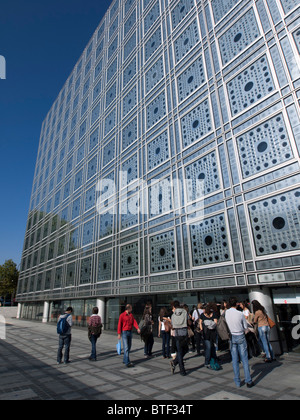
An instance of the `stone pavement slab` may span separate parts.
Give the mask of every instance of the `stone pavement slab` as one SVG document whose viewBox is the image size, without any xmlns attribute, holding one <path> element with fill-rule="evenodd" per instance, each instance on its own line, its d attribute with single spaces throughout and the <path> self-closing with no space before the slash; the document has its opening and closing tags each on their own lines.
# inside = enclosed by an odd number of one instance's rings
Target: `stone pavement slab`
<svg viewBox="0 0 300 420">
<path fill-rule="evenodd" d="M 204 367 L 204 357 L 189 353 L 186 357 L 187 377 L 181 377 L 178 372 L 173 376 L 170 370 L 169 362 L 161 357 L 161 340 L 155 339 L 154 353 L 156 357 L 146 361 L 143 354 L 143 344 L 137 335 L 133 341 L 132 362 L 136 363 L 133 369 L 125 368 L 122 362 L 122 356 L 118 356 L 115 351 L 117 339 L 116 334 L 105 332 L 97 343 L 98 357 L 97 362 L 90 362 L 88 358 L 90 354 L 90 343 L 85 329 L 73 328 L 71 352 L 71 365 L 56 365 L 56 353 L 58 342 L 55 324 L 45 324 L 15 319 L 7 317 L 6 340 L 0 340 L 0 400 L 83 400 L 140 401 L 144 400 L 161 401 L 182 401 L 247 399 L 256 400 L 291 400 L 300 398 L 300 357 L 285 355 L 272 364 L 265 365 L 260 358 L 251 359 L 250 363 L 252 375 L 256 386 L 250 390 L 244 385 L 238 389 L 234 386 L 232 365 L 229 354 L 225 352 L 220 354 L 222 370 L 218 372 L 210 371 Z M 243 370 L 241 366 L 241 376 L 243 380 Z"/>
</svg>

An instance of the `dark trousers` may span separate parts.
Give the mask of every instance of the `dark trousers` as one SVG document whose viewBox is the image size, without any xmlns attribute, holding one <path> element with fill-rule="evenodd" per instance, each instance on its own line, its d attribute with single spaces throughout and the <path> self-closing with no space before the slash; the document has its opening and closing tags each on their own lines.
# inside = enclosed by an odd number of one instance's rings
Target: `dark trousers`
<svg viewBox="0 0 300 420">
<path fill-rule="evenodd" d="M 201 345 L 202 340 L 203 342 L 203 337 L 201 332 L 199 332 L 195 331 L 195 336 L 196 348 L 198 355 L 200 355 Z"/>
<path fill-rule="evenodd" d="M 174 364 L 175 366 L 179 365 L 181 373 L 185 371 L 184 364 L 184 360 L 183 362 L 184 357 L 188 352 L 189 351 L 188 344 L 188 337 L 186 336 L 178 336 L 177 338 L 176 336 L 177 355 L 175 361 L 174 359 Z"/>
<path fill-rule="evenodd" d="M 172 336 L 171 339 L 171 354 L 175 354 L 177 351 L 176 340 L 174 336 Z"/>
<path fill-rule="evenodd" d="M 190 339 L 190 343 L 192 347 L 193 351 L 195 351 L 196 347 L 195 332 L 194 334 Z M 194 325 L 193 325 L 190 327 L 193 332 L 194 332 Z"/>
<path fill-rule="evenodd" d="M 260 354 L 260 350 L 258 342 L 254 333 L 250 332 L 247 334 L 246 335 L 247 346 L 248 352 L 248 356 L 249 358 L 254 357 L 258 357 Z"/>
<path fill-rule="evenodd" d="M 148 338 L 145 344 L 144 348 L 144 352 L 145 356 L 152 356 L 152 351 L 154 343 L 154 338 L 152 333 Z"/>
<path fill-rule="evenodd" d="M 162 331 L 161 330 L 162 342 L 162 349 L 163 357 L 165 357 L 169 358 L 170 356 L 170 332 Z"/>
<path fill-rule="evenodd" d="M 63 353 L 63 349 L 65 346 L 64 361 L 65 363 L 69 362 L 69 358 L 71 341 L 71 335 L 60 335 L 59 338 L 59 346 L 57 356 L 57 362 L 60 363 L 62 362 L 62 358 L 63 356 L 62 351 Z"/>
</svg>

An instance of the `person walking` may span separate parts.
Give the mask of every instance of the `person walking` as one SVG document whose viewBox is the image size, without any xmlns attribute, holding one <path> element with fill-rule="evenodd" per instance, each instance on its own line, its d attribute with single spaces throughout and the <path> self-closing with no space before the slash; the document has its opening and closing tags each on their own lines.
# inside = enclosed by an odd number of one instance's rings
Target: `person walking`
<svg viewBox="0 0 300 420">
<path fill-rule="evenodd" d="M 254 315 L 254 324 L 258 325 L 259 338 L 262 344 L 264 351 L 266 355 L 265 363 L 270 363 L 275 360 L 275 358 L 271 343 L 270 342 L 270 333 L 271 329 L 269 323 L 269 319 L 265 309 L 256 299 L 252 303 Z"/>
<path fill-rule="evenodd" d="M 184 363 L 184 356 L 189 352 L 188 345 L 188 314 L 185 309 L 180 307 L 180 303 L 177 301 L 175 301 L 171 304 L 173 305 L 172 309 L 173 313 L 172 318 L 172 326 L 174 330 L 176 343 L 177 353 L 175 360 L 170 362 L 171 366 L 171 371 L 174 375 L 176 368 L 178 364 L 180 368 L 180 373 L 182 376 L 186 376 L 186 373 Z"/>
<path fill-rule="evenodd" d="M 124 357 L 123 362 L 128 368 L 135 367 L 130 361 L 130 352 L 132 345 L 132 331 L 134 326 L 137 330 L 138 334 L 141 332 L 137 323 L 132 314 L 132 305 L 128 304 L 125 311 L 120 316 L 118 326 L 118 339 L 123 341 Z"/>
<path fill-rule="evenodd" d="M 73 307 L 68 307 L 63 315 L 59 316 L 57 327 L 57 331 L 59 335 L 59 345 L 57 355 L 57 364 L 61 364 L 63 357 L 63 350 L 65 347 L 64 358 L 64 364 L 70 363 L 69 356 L 70 358 L 70 350 L 72 335 L 71 331 L 73 322 L 72 315 L 73 311 Z"/>
<path fill-rule="evenodd" d="M 153 320 L 152 309 L 152 305 L 146 304 L 143 316 L 144 325 L 145 331 L 146 329 L 145 339 L 144 354 L 145 358 L 151 358 L 152 356 L 152 351 L 154 343 L 153 330 L 154 321 Z"/>
<path fill-rule="evenodd" d="M 96 343 L 100 336 L 102 332 L 102 321 L 100 316 L 98 315 L 99 311 L 98 307 L 94 307 L 93 309 L 93 313 L 89 320 L 88 325 L 88 333 L 89 339 L 92 345 L 92 348 L 91 355 L 89 358 L 90 361 L 96 361 L 97 359 Z"/>
<path fill-rule="evenodd" d="M 171 329 L 172 327 L 171 323 L 171 319 L 168 316 L 167 310 L 165 307 L 161 309 L 159 317 L 159 322 L 158 337 L 163 339 L 162 340 L 162 351 L 163 357 L 164 359 L 169 358 L 171 357 L 170 350 Z"/>
<path fill-rule="evenodd" d="M 245 381 L 249 389 L 254 386 L 250 373 L 248 357 L 247 345 L 245 333 L 248 329 L 248 325 L 245 317 L 243 312 L 237 310 L 238 303 L 236 298 L 230 298 L 229 303 L 230 309 L 227 310 L 225 314 L 225 318 L 228 326 L 231 333 L 231 338 L 230 342 L 231 346 L 231 351 L 234 374 L 234 381 L 237 387 L 241 386 L 239 359 L 242 361 L 245 377 Z"/>
<path fill-rule="evenodd" d="M 205 351 L 205 367 L 209 369 L 220 370 L 220 367 L 217 361 L 216 347 L 217 337 L 217 324 L 218 322 L 216 313 L 214 311 L 214 304 L 209 302 L 206 306 L 203 312 L 200 317 L 200 330 L 202 331 L 203 335 Z"/>
</svg>

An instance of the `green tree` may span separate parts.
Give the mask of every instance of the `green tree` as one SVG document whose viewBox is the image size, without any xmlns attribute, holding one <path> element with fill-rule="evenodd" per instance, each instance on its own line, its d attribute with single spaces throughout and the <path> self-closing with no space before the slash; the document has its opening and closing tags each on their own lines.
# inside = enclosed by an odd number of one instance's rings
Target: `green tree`
<svg viewBox="0 0 300 420">
<path fill-rule="evenodd" d="M 8 260 L 2 265 L 0 265 L 0 296 L 3 296 L 4 300 L 7 295 L 11 295 L 12 298 L 15 297 L 17 289 L 18 282 L 19 276 L 19 272 L 16 265 L 13 260 Z"/>
</svg>

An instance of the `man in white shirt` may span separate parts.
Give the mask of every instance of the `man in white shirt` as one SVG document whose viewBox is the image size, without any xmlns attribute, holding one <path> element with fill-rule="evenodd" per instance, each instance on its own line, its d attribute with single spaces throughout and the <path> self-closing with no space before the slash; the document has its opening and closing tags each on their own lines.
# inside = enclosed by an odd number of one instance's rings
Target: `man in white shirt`
<svg viewBox="0 0 300 420">
<path fill-rule="evenodd" d="M 237 387 L 241 386 L 239 362 L 239 355 L 242 362 L 244 370 L 245 376 L 245 381 L 249 389 L 254 386 L 251 378 L 248 357 L 247 345 L 245 333 L 248 328 L 247 322 L 243 313 L 237 310 L 237 303 L 238 303 L 236 298 L 230 298 L 229 305 L 230 309 L 227 310 L 225 314 L 225 318 L 228 326 L 231 333 L 231 351 L 233 367 L 235 376 L 234 380 Z"/>
</svg>

